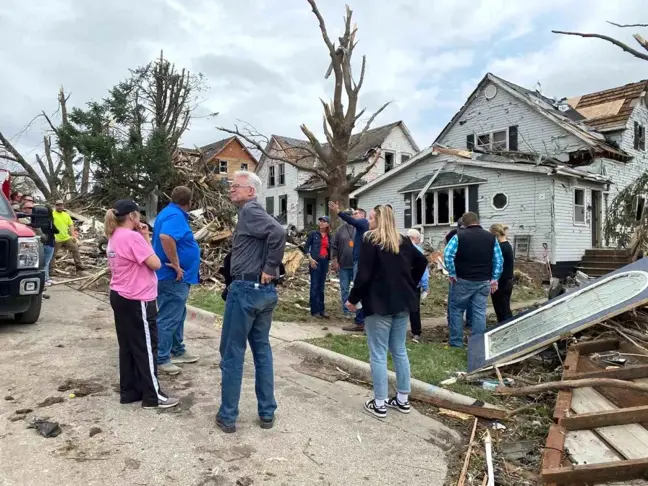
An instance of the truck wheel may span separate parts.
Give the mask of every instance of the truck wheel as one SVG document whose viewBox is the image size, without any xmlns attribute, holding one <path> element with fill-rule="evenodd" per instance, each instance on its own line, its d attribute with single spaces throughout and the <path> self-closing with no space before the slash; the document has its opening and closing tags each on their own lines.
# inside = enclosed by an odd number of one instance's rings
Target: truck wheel
<svg viewBox="0 0 648 486">
<path fill-rule="evenodd" d="M 41 310 L 42 302 L 42 293 L 37 295 L 32 296 L 29 309 L 23 313 L 15 314 L 15 321 L 20 324 L 32 324 L 36 322 L 39 318 Z"/>
</svg>

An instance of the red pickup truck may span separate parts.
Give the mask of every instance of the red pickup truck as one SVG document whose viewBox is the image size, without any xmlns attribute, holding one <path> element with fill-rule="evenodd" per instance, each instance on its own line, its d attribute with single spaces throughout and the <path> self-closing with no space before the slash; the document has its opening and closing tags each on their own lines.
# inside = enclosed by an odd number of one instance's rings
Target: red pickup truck
<svg viewBox="0 0 648 486">
<path fill-rule="evenodd" d="M 42 245 L 40 239 L 30 227 L 19 222 L 4 193 L 0 190 L 0 315 L 10 315 L 19 323 L 30 324 L 36 322 L 40 316 L 44 284 L 44 257 Z"/>
</svg>

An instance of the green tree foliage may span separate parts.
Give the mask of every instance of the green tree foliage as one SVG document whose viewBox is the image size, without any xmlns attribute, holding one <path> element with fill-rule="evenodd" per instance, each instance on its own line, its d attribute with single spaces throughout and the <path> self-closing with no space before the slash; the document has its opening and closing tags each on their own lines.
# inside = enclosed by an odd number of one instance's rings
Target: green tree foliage
<svg viewBox="0 0 648 486">
<path fill-rule="evenodd" d="M 107 98 L 99 102 L 95 101 L 88 103 L 85 109 L 75 108 L 70 114 L 69 136 L 81 154 L 89 160 L 93 174 L 92 197 L 104 203 L 127 197 L 143 201 L 173 176 L 173 158 L 180 138 L 187 128 L 193 111 L 199 103 L 198 95 L 205 87 L 204 76 L 194 75 L 184 70 L 178 71 L 175 66 L 161 55 L 157 60 L 131 71 L 129 77 L 111 89 Z"/>
</svg>

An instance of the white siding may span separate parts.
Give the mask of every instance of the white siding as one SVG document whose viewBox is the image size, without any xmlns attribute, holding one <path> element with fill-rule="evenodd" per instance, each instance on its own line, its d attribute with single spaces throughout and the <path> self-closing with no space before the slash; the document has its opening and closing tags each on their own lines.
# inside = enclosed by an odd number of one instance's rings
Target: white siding
<svg viewBox="0 0 648 486">
<path fill-rule="evenodd" d="M 498 86 L 496 96 L 490 100 L 485 99 L 484 90 L 492 83 L 486 83 L 460 118 L 440 140 L 441 144 L 456 148 L 466 148 L 467 136 L 471 134 L 479 134 L 506 129 L 511 126 L 518 126 L 518 151 L 560 158 L 568 160 L 564 153 L 587 147 L 582 141 L 562 128 L 556 123 L 548 119 L 526 103 L 518 99 Z"/>
<path fill-rule="evenodd" d="M 387 151 L 394 153 L 394 167 L 401 164 L 402 154 L 408 154 L 411 158 L 418 152 L 412 145 L 404 130 L 400 126 L 396 126 L 386 138 L 381 147 L 383 151 L 379 160 L 364 178 L 368 183 L 374 180 L 385 172 L 385 161 L 384 152 Z M 347 170 L 347 174 L 354 174 L 359 172 L 367 167 L 368 162 L 356 162 L 358 163 L 349 164 Z"/>
<path fill-rule="evenodd" d="M 580 260 L 583 256 L 586 249 L 592 248 L 592 231 L 591 212 L 586 209 L 591 206 L 592 198 L 592 190 L 603 190 L 603 185 L 590 183 L 572 178 L 556 178 L 553 182 L 555 221 L 555 228 L 556 260 L 567 262 Z M 575 188 L 583 189 L 585 193 L 585 223 L 575 223 L 574 190 Z"/>
<path fill-rule="evenodd" d="M 512 242 L 515 235 L 531 235 L 529 258 L 538 261 L 544 261 L 544 242 L 551 251 L 552 245 L 551 200 L 551 178 L 543 174 L 496 170 L 462 165 L 455 162 L 448 162 L 443 170 L 459 172 L 488 181 L 479 185 L 478 191 L 478 210 L 482 225 L 486 228 L 495 223 L 499 223 L 509 226 L 509 234 Z M 359 196 L 359 206 L 368 210 L 378 204 L 393 204 L 398 230 L 403 232 L 407 229 L 404 225 L 404 214 L 405 208 L 404 195 L 397 192 L 408 184 L 438 169 L 445 160 L 440 157 L 430 157 Z M 424 226 L 425 241 L 435 248 L 441 248 L 446 234 L 453 227 L 447 224 L 437 226 Z M 508 205 L 503 211 L 494 209 L 491 202 L 493 195 L 504 192 L 508 198 Z"/>
</svg>

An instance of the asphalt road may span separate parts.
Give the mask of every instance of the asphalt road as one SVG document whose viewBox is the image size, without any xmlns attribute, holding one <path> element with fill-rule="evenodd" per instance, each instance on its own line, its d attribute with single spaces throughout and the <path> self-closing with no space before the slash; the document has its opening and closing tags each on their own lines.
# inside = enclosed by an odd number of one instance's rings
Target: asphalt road
<svg viewBox="0 0 648 486">
<path fill-rule="evenodd" d="M 408 416 L 392 412 L 384 422 L 367 415 L 361 408 L 369 390 L 336 379 L 335 375 L 303 362 L 284 349 L 285 341 L 274 339 L 278 411 L 275 429 L 261 430 L 257 424 L 252 360 L 246 362 L 239 429 L 235 435 L 224 435 L 214 424 L 220 390 L 220 371 L 218 367 L 219 328 L 188 322 L 185 333 L 188 350 L 203 357 L 198 364 L 185 365 L 181 376 L 161 379 L 164 390 L 181 398 L 181 407 L 166 411 L 144 410 L 137 404 L 120 406 L 115 388 L 118 380 L 116 339 L 110 306 L 97 298 L 64 287 L 51 289 L 40 320 L 36 325 L 16 325 L 0 321 L 0 485 L 236 485 L 264 484 L 271 485 L 442 485 L 447 467 L 444 450 L 436 444 L 448 443 L 449 431 L 437 422 L 414 412 Z M 44 438 L 26 424 L 34 416 L 61 423 L 62 433 L 54 438 Z M 32 409 L 26 415 L 15 414 L 19 409 Z"/>
</svg>

